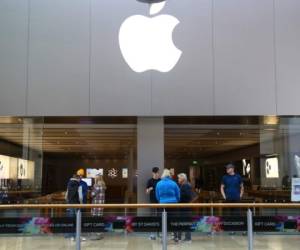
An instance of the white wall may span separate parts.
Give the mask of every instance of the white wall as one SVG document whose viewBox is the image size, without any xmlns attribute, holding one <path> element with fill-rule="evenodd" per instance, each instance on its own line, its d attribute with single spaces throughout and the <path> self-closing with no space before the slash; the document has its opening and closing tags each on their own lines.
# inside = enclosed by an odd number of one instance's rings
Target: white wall
<svg viewBox="0 0 300 250">
<path fill-rule="evenodd" d="M 148 15 L 148 5 L 133 0 L 1 0 L 0 5 L 0 115 L 127 115 L 150 116 L 177 115 L 298 115 L 300 84 L 300 28 L 300 4 L 298 0 L 182 0 L 167 0 L 167 4 L 161 13 L 175 15 L 181 22 L 176 28 L 173 35 L 176 46 L 182 50 L 183 54 L 179 62 L 171 72 L 167 73 L 152 72 L 134 73 L 123 60 L 118 43 L 118 33 L 120 25 L 128 16 L 136 14 Z"/>
</svg>

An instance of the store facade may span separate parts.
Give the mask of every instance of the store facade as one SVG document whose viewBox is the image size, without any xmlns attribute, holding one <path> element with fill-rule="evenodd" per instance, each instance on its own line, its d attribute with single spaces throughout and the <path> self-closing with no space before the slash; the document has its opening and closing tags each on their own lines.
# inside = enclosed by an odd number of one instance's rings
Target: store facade
<svg viewBox="0 0 300 250">
<path fill-rule="evenodd" d="M 12 174 L 18 185 L 30 187 L 44 195 L 62 190 L 67 176 L 61 178 L 59 190 L 51 188 L 59 176 L 63 176 L 59 162 L 66 162 L 73 171 L 80 167 L 110 170 L 114 168 L 125 176 L 127 170 L 129 178 L 118 177 L 124 188 L 116 188 L 110 200 L 120 202 L 115 197 L 128 195 L 130 201 L 147 202 L 144 187 L 153 166 L 177 166 L 178 171 L 190 171 L 190 167 L 197 166 L 205 179 L 221 174 L 225 162 L 235 162 L 251 183 L 251 192 L 257 188 L 272 188 L 281 192 L 285 188 L 290 192 L 292 177 L 300 177 L 297 171 L 300 156 L 298 151 L 299 109 L 299 46 L 300 4 L 295 0 L 242 1 L 234 0 L 227 1 L 199 0 L 180 1 L 170 0 L 153 10 L 148 4 L 132 0 L 114 0 L 38 1 L 32 0 L 22 1 L 10 0 L 0 2 L 0 31 L 3 35 L 0 41 L 0 104 L 2 149 L 3 161 L 8 161 L 6 156 L 13 157 L 9 161 L 19 162 L 25 159 L 27 165 L 35 166 L 27 180 L 22 182 L 15 172 L 5 173 L 2 181 L 5 188 L 9 187 Z M 218 192 L 218 178 L 210 183 L 204 183 L 206 190 Z M 147 27 L 151 33 L 139 38 Z M 252 173 L 245 172 L 249 163 Z M 158 24 L 161 29 L 149 28 Z M 133 23 L 145 24 L 144 28 Z M 133 22 L 138 17 L 142 22 Z"/>
</svg>

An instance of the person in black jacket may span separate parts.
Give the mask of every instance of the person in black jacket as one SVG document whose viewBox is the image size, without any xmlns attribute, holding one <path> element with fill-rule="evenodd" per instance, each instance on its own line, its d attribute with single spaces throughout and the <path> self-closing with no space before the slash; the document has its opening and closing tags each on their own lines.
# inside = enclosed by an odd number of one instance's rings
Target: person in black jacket
<svg viewBox="0 0 300 250">
<path fill-rule="evenodd" d="M 82 198 L 82 193 L 81 195 L 79 194 L 80 176 L 76 175 L 72 175 L 74 176 L 68 181 L 67 187 L 66 198 L 66 202 L 69 204 L 78 204 L 82 203 L 80 201 Z M 68 210 L 67 208 L 67 216 L 70 217 L 75 218 L 76 216 L 76 212 L 77 210 L 73 208 L 69 208 Z M 66 238 L 71 238 L 74 242 L 75 238 L 75 233 L 70 233 L 65 235 Z"/>
<path fill-rule="evenodd" d="M 80 204 L 79 188 L 80 178 L 78 175 L 73 175 L 73 176 L 69 181 L 67 185 L 67 192 L 66 199 L 68 204 Z"/>
<path fill-rule="evenodd" d="M 191 184 L 188 181 L 186 174 L 182 173 L 178 175 L 178 181 L 180 188 L 180 203 L 190 203 L 192 200 L 193 195 L 192 188 Z M 191 208 L 181 208 L 180 210 L 180 214 L 181 216 L 186 218 L 190 221 L 191 220 L 192 212 Z M 190 229 L 186 231 L 185 232 L 185 238 L 183 241 L 187 242 L 191 242 L 191 231 Z M 180 231 L 178 234 L 178 240 L 181 240 L 182 233 Z"/>
<path fill-rule="evenodd" d="M 151 178 L 147 181 L 146 190 L 146 194 L 148 194 L 150 203 L 158 203 L 158 201 L 156 197 L 156 187 L 157 183 L 162 179 L 160 179 L 159 168 L 157 167 L 153 167 L 152 170 L 152 178 Z M 151 211 L 151 216 L 155 217 L 158 216 L 159 212 L 159 210 L 155 208 L 152 208 Z M 152 233 L 150 236 L 151 241 L 152 240 L 156 240 L 156 238 L 155 234 Z M 157 236 L 159 236 L 159 232 L 157 232 Z"/>
</svg>

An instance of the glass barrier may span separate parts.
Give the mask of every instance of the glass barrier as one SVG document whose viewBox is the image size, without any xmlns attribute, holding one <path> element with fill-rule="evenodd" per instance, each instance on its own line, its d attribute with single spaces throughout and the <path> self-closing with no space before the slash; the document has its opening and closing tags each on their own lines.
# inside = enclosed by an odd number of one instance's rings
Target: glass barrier
<svg viewBox="0 0 300 250">
<path fill-rule="evenodd" d="M 104 209 L 99 208 L 91 209 L 74 209 L 50 208 L 44 209 L 0 210 L 0 250 L 13 250 L 22 249 L 26 250 L 45 249 L 103 249 L 107 250 L 126 249 L 130 250 L 179 249 L 232 249 L 281 250 L 285 249 L 294 250 L 299 249 L 300 237 L 300 209 L 279 209 L 258 208 L 254 209 L 236 208 L 215 208 L 208 213 L 203 213 L 202 208 L 166 208 L 150 209 L 146 208 L 136 209 Z"/>
</svg>

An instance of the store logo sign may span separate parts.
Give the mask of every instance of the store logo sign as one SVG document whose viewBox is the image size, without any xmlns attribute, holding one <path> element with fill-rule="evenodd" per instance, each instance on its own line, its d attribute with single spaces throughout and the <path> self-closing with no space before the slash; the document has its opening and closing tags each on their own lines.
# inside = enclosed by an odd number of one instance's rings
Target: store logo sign
<svg viewBox="0 0 300 250">
<path fill-rule="evenodd" d="M 108 171 L 108 177 L 113 179 L 117 177 L 118 175 L 118 170 L 114 168 L 110 169 Z"/>
<path fill-rule="evenodd" d="M 148 17 L 140 15 L 134 15 L 127 18 L 122 24 L 119 31 L 119 43 L 120 49 L 125 61 L 133 71 L 140 73 L 149 70 L 156 70 L 160 72 L 167 72 L 171 71 L 180 59 L 182 53 L 183 52 L 176 48 L 173 42 L 172 34 L 175 27 L 179 24 L 179 20 L 175 17 L 170 15 L 160 15 L 153 17 Z M 165 1 L 163 2 L 151 4 L 150 11 L 150 15 L 155 15 L 161 11 L 165 5 Z"/>
</svg>

